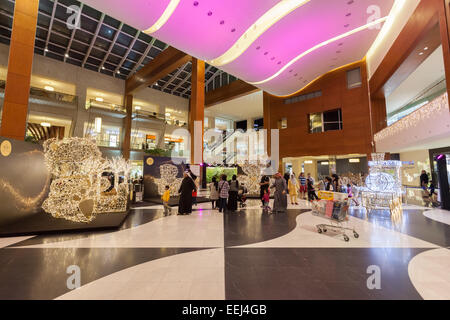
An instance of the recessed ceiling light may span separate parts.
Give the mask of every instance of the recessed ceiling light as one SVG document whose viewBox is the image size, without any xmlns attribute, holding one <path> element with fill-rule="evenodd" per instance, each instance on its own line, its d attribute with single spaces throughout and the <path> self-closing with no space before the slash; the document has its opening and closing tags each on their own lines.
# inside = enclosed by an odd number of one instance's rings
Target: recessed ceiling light
<svg viewBox="0 0 450 320">
<path fill-rule="evenodd" d="M 51 124 L 47 122 L 42 122 L 41 125 L 43 127 L 51 127 Z"/>
<path fill-rule="evenodd" d="M 421 52 L 420 51 L 419 55 L 423 55 L 425 53 Z"/>
<path fill-rule="evenodd" d="M 426 51 L 430 48 L 427 47 L 425 47 L 424 50 Z"/>
<path fill-rule="evenodd" d="M 101 97 L 96 97 L 95 100 L 99 102 L 104 102 L 104 99 Z"/>
<path fill-rule="evenodd" d="M 43 88 L 47 91 L 49 91 L 53 92 L 54 91 L 54 87 L 50 86 L 46 86 Z"/>
</svg>

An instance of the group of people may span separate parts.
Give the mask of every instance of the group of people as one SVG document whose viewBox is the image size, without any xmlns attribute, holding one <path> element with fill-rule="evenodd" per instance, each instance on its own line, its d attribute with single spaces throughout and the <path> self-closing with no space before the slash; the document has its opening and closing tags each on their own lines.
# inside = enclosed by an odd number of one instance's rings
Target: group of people
<svg viewBox="0 0 450 320">
<path fill-rule="evenodd" d="M 288 185 L 285 180 L 279 172 L 274 175 L 274 181 L 272 185 L 271 185 L 269 176 L 263 176 L 260 183 L 260 198 L 262 202 L 262 207 L 264 212 L 271 212 L 275 213 L 280 212 L 285 212 L 287 209 L 287 201 Z M 271 188 L 274 189 L 274 200 L 273 209 L 269 206 Z"/>
<path fill-rule="evenodd" d="M 262 207 L 265 212 L 285 212 L 287 209 L 287 195 L 289 194 L 290 200 L 292 205 L 298 205 L 298 201 L 299 193 L 301 199 L 312 201 L 319 199 L 316 193 L 314 179 L 309 172 L 307 176 L 302 172 L 297 179 L 295 173 L 282 175 L 278 173 L 274 175 L 274 182 L 271 184 L 269 176 L 262 176 L 260 183 L 260 198 L 262 203 Z M 211 182 L 208 186 L 210 200 L 212 204 L 212 209 L 218 209 L 219 212 L 232 212 L 237 211 L 240 191 L 246 188 L 240 184 L 235 174 L 229 182 L 225 173 L 219 179 L 213 177 Z M 196 204 L 196 200 L 198 185 L 196 182 L 197 176 L 187 169 L 184 173 L 179 192 L 180 193 L 178 215 L 188 215 L 192 213 L 192 207 Z M 353 192 L 351 184 L 343 186 L 341 180 L 338 175 L 334 174 L 330 177 L 325 177 L 320 183 L 320 189 L 327 191 L 342 192 L 348 193 L 348 197 L 358 205 L 357 201 L 353 197 Z M 164 207 L 164 214 L 170 214 L 171 210 L 169 205 L 170 195 L 170 187 L 166 186 L 162 199 Z M 274 189 L 274 199 L 273 210 L 269 205 L 271 193 L 271 189 Z"/>
<path fill-rule="evenodd" d="M 238 198 L 240 189 L 243 188 L 239 183 L 236 175 L 233 175 L 231 181 L 227 181 L 227 175 L 222 174 L 218 182 L 216 177 L 213 177 L 211 182 L 208 187 L 210 192 L 210 200 L 212 204 L 212 209 L 218 209 L 219 212 L 224 212 L 228 211 L 235 212 L 238 208 Z"/>
<path fill-rule="evenodd" d="M 288 187 L 288 191 L 292 205 L 298 205 L 297 200 L 300 193 L 300 199 L 307 199 L 311 201 L 318 199 L 314 186 L 315 182 L 313 178 L 309 172 L 306 177 L 302 171 L 297 180 L 295 173 L 290 174 L 286 173 L 284 177 L 287 183 Z"/>
</svg>

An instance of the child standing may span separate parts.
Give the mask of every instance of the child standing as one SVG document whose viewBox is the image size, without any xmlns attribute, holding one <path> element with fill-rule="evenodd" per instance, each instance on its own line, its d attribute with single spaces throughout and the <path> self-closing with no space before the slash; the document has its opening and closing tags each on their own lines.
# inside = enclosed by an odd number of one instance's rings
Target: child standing
<svg viewBox="0 0 450 320">
<path fill-rule="evenodd" d="M 170 212 L 172 211 L 169 205 L 170 195 L 170 189 L 168 185 L 165 187 L 165 191 L 161 198 L 163 202 L 164 210 L 164 214 L 165 216 L 172 213 Z"/>
<path fill-rule="evenodd" d="M 263 207 L 263 212 L 271 212 L 271 209 L 269 205 L 270 197 L 270 188 L 269 190 L 268 188 L 264 190 L 264 194 L 262 200 L 264 204 Z"/>
</svg>

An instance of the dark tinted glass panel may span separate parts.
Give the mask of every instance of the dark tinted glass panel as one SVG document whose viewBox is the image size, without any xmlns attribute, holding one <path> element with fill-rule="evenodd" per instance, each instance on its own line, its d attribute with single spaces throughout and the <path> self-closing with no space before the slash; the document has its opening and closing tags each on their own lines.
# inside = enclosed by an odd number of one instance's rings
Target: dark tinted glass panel
<svg viewBox="0 0 450 320">
<path fill-rule="evenodd" d="M 332 111 L 324 112 L 323 114 L 324 122 L 335 122 L 339 121 L 339 110 L 334 110 Z"/>
<path fill-rule="evenodd" d="M 324 123 L 324 131 L 327 131 L 340 130 L 340 124 L 338 123 Z"/>
</svg>

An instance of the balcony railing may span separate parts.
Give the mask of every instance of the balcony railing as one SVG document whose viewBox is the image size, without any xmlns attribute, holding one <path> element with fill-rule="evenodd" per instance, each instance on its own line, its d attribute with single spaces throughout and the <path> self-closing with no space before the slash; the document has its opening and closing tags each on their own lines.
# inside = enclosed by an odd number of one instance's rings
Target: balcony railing
<svg viewBox="0 0 450 320">
<path fill-rule="evenodd" d="M 78 97 L 74 95 L 52 91 L 48 91 L 40 88 L 32 87 L 30 89 L 30 98 L 35 98 L 47 100 L 51 101 L 55 101 L 65 103 L 76 105 L 78 104 Z M 6 86 L 6 81 L 2 80 L 0 80 L 0 90 L 4 91 L 4 90 Z"/>
</svg>

